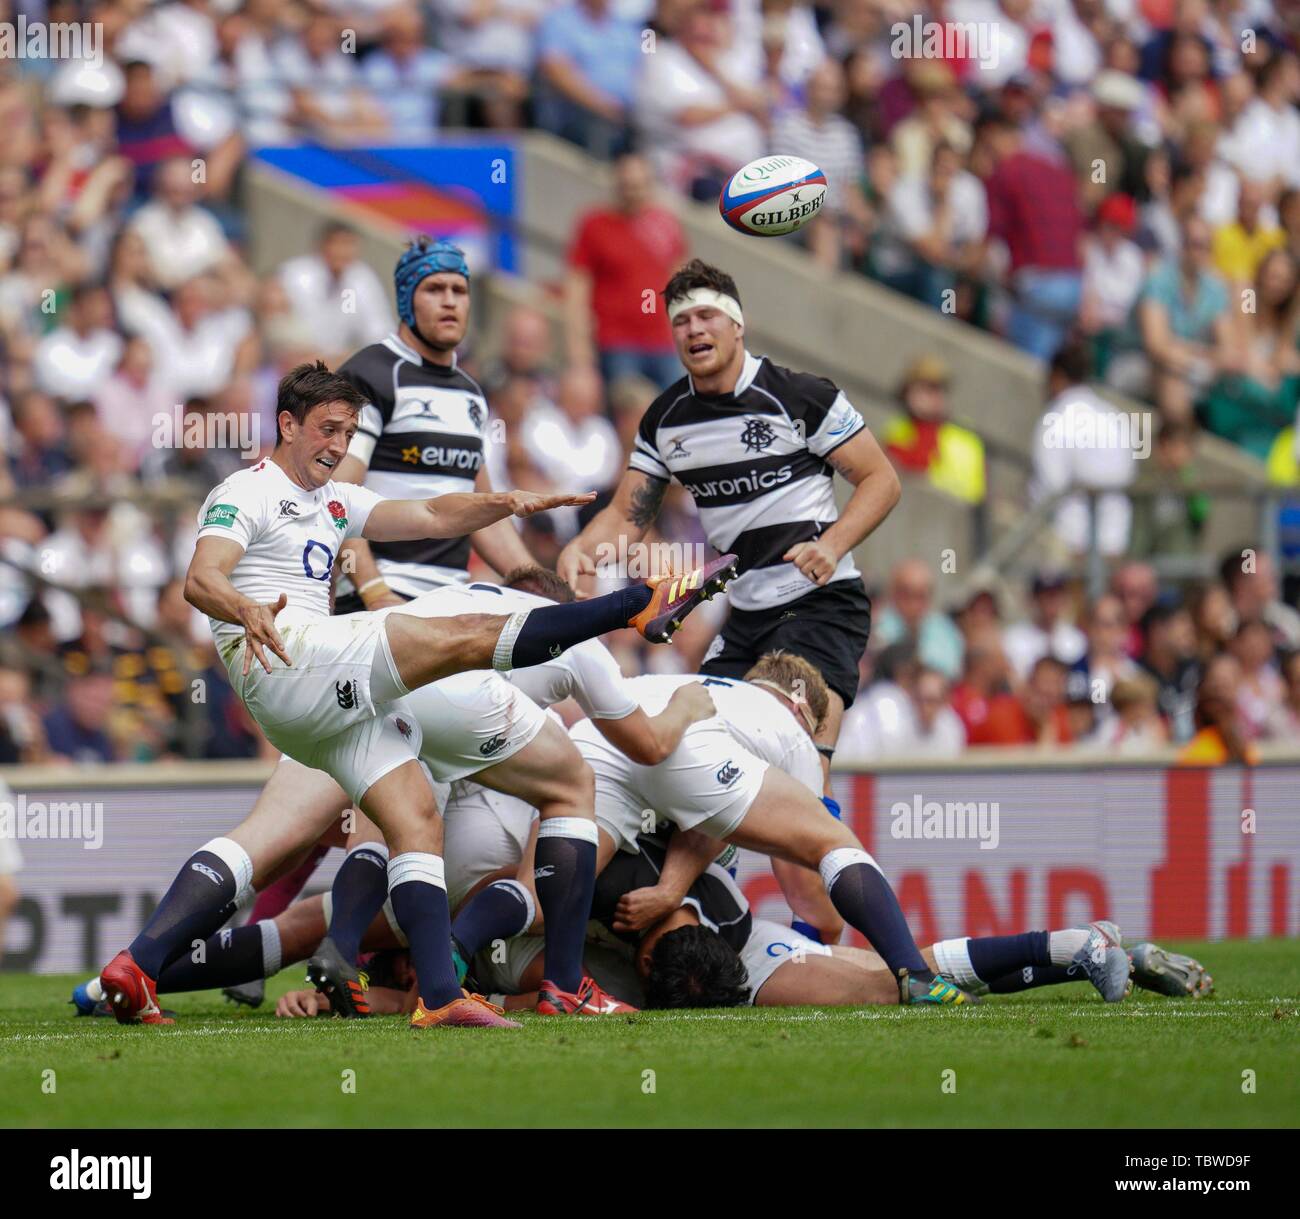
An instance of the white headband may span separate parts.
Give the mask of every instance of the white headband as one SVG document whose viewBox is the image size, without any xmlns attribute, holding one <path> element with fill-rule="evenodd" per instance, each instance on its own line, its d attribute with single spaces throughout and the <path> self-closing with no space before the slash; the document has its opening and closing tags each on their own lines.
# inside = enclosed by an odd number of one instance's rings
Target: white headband
<svg viewBox="0 0 1300 1219">
<path fill-rule="evenodd" d="M 744 322 L 739 302 L 735 297 L 707 288 L 697 287 L 670 303 L 668 310 L 670 323 L 684 310 L 704 306 L 715 308 L 722 312 L 737 324 L 743 326 Z"/>
</svg>

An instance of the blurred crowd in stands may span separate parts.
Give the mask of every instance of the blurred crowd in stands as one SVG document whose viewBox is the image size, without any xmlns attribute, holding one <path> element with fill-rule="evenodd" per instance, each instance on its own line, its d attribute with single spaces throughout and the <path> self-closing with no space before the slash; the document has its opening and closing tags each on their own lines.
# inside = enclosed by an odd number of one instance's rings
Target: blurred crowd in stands
<svg viewBox="0 0 1300 1219">
<path fill-rule="evenodd" d="M 645 286 L 661 286 L 689 252 L 667 193 L 712 201 L 729 172 L 770 150 L 805 155 L 828 173 L 828 205 L 800 240 L 822 268 L 860 273 L 1006 339 L 1045 361 L 1044 412 L 1104 413 L 1099 381 L 1151 402 L 1156 426 L 1149 461 L 1119 447 L 1069 448 L 1035 437 L 1031 499 L 1040 502 L 1081 481 L 1098 489 L 1096 546 L 1111 563 L 1111 591 L 1090 600 L 1065 572 L 1044 567 L 1029 589 L 988 586 L 953 606 L 927 565 L 910 561 L 875 576 L 876 616 L 862 694 L 845 722 L 841 758 L 954 753 L 971 744 L 1097 745 L 1122 752 L 1170 742 L 1205 760 L 1247 757 L 1255 740 L 1300 738 L 1300 622 L 1264 549 L 1227 555 L 1219 579 L 1170 594 L 1150 560 L 1199 553 L 1210 501 L 1187 491 L 1205 429 L 1265 460 L 1278 483 L 1300 483 L 1294 440 L 1300 381 L 1300 5 L 1259 0 L 836 0 L 817 6 L 782 0 L 204 0 L 0 3 L 0 22 L 98 22 L 105 42 L 102 62 L 0 57 L 0 763 L 257 756 L 266 747 L 227 685 L 204 626 L 180 595 L 198 501 L 273 440 L 275 382 L 304 358 L 337 362 L 394 329 L 391 288 L 360 258 L 358 233 L 340 221 L 317 232 L 313 251 L 260 276 L 250 267 L 241 175 L 250 149 L 303 142 L 430 143 L 447 127 L 544 128 L 616 163 L 610 203 L 576 219 L 562 285 L 563 328 L 522 305 L 505 318 L 487 356 L 463 353 L 501 426 L 488 463 L 496 486 L 611 489 L 644 407 L 681 372 L 661 313 L 642 308 Z M 950 369 L 936 352 L 908 369 L 882 439 L 899 470 L 975 506 L 986 500 L 989 473 L 981 436 L 949 419 Z M 717 628 L 721 606 L 694 615 L 671 651 L 614 641 L 626 670 L 692 669 Z M 1052 529 L 1065 558 L 1092 545 L 1089 503 L 1068 497 L 1053 506 Z M 688 496 L 671 488 L 656 537 L 679 545 L 704 542 Z M 559 514 L 527 525 L 527 544 L 549 563 L 579 523 Z M 899 51 L 900 22 L 913 40 L 936 23 L 950 34 L 934 54 Z M 224 443 L 175 441 L 195 417 L 235 429 Z"/>
</svg>

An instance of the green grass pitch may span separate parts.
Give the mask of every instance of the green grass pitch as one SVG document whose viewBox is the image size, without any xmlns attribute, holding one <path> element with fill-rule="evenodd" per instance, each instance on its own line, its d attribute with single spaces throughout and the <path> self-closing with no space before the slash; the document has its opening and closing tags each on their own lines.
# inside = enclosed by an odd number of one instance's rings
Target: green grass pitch
<svg viewBox="0 0 1300 1219">
<path fill-rule="evenodd" d="M 491 1126 L 700 1127 L 985 1126 L 1282 1127 L 1300 1125 L 1300 953 L 1293 941 L 1168 945 L 1197 955 L 1216 977 L 1217 995 L 1204 1001 L 1175 1001 L 1138 991 L 1127 1002 L 1108 1006 L 1085 984 L 1039 990 L 967 1010 L 837 1009 L 747 1009 L 569 1021 L 528 1016 L 521 1032 L 414 1032 L 399 1016 L 358 1021 L 274 1019 L 272 999 L 260 1010 L 234 1009 L 214 992 L 164 999 L 181 1017 L 175 1028 L 119 1027 L 110 1020 L 74 1018 L 65 1002 L 76 978 L 0 974 L 0 1125 L 21 1127 L 100 1126 Z M 294 966 L 269 983 L 269 998 L 301 985 L 302 966 Z"/>
</svg>

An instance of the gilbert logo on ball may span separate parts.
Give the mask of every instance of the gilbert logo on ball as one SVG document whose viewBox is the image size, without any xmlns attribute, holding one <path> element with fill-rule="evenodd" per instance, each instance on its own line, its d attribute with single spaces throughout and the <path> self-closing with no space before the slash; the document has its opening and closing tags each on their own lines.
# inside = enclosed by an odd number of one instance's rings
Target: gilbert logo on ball
<svg viewBox="0 0 1300 1219">
<path fill-rule="evenodd" d="M 796 156 L 774 155 L 750 162 L 735 173 L 726 184 L 719 199 L 719 210 L 726 224 L 743 233 L 760 236 L 782 236 L 796 231 L 821 209 L 828 186 L 823 172 L 808 160 Z"/>
</svg>

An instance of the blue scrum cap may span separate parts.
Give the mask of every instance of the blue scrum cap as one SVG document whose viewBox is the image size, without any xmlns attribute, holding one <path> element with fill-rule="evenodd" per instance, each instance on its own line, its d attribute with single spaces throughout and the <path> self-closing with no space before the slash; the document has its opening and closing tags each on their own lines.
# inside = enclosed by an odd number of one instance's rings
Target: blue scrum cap
<svg viewBox="0 0 1300 1219">
<path fill-rule="evenodd" d="M 420 282 L 428 276 L 441 272 L 454 272 L 469 279 L 469 269 L 463 252 L 459 247 L 444 239 L 431 242 L 427 237 L 420 237 L 400 257 L 394 269 L 395 291 L 400 321 L 412 327 L 415 321 L 413 302 L 414 293 Z"/>
</svg>

